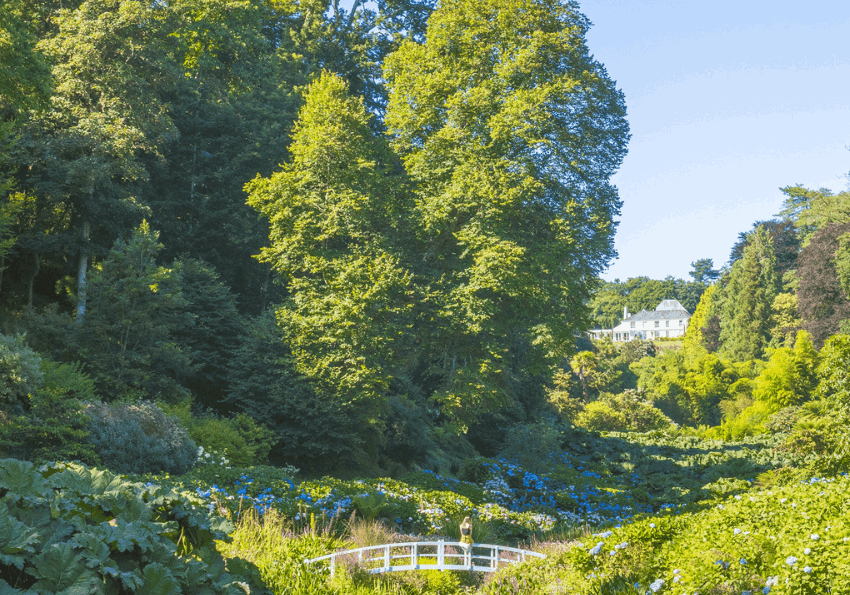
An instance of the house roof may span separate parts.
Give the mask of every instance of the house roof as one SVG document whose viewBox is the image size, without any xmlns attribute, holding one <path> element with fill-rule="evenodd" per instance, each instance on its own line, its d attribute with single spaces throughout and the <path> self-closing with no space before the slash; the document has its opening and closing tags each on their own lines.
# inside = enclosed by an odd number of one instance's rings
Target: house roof
<svg viewBox="0 0 850 595">
<path fill-rule="evenodd" d="M 629 322 L 657 320 L 688 319 L 692 316 L 686 310 L 682 309 L 680 310 L 658 310 L 652 311 L 642 310 L 639 312 L 624 320 L 623 322 Z"/>
<path fill-rule="evenodd" d="M 665 299 L 656 307 L 656 311 L 679 310 L 686 311 L 685 309 L 678 300 L 672 299 Z"/>
<path fill-rule="evenodd" d="M 668 299 L 661 301 L 654 311 L 643 310 L 623 320 L 621 324 L 628 322 L 653 321 L 658 320 L 691 319 L 691 315 L 676 299 Z"/>
</svg>

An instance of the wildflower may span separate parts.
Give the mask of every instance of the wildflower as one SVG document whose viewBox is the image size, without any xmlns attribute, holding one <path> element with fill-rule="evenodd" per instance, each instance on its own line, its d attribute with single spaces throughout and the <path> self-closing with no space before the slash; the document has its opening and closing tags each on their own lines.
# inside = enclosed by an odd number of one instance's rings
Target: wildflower
<svg viewBox="0 0 850 595">
<path fill-rule="evenodd" d="M 663 585 L 665 581 L 662 579 L 658 579 L 649 585 L 649 589 L 654 593 L 659 591 Z"/>
<path fill-rule="evenodd" d="M 793 556 L 789 556 L 785 561 L 787 565 L 792 566 L 797 562 L 797 558 Z"/>
<path fill-rule="evenodd" d="M 739 528 L 735 528 L 733 531 L 734 534 L 737 535 L 741 533 L 741 530 Z"/>
<path fill-rule="evenodd" d="M 809 555 L 811 553 L 811 549 L 809 548 L 805 548 L 804 550 L 804 554 L 807 555 Z"/>
<path fill-rule="evenodd" d="M 810 538 L 812 541 L 816 541 L 819 540 L 819 535 L 815 533 L 811 534 Z"/>
<path fill-rule="evenodd" d="M 810 573 L 812 572 L 812 568 L 809 566 L 805 566 L 803 570 L 806 573 Z"/>
<path fill-rule="evenodd" d="M 742 565 L 746 565 L 747 563 L 746 559 L 745 558 L 741 558 L 740 563 Z"/>
</svg>

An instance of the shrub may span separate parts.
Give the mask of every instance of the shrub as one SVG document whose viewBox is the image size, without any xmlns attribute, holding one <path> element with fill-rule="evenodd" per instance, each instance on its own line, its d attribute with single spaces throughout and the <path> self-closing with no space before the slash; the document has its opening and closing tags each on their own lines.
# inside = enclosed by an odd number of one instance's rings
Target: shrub
<svg viewBox="0 0 850 595">
<path fill-rule="evenodd" d="M 0 334 L 0 405 L 7 414 L 20 414 L 24 411 L 28 395 L 38 389 L 43 383 L 44 377 L 41 367 L 42 357 L 25 344 L 25 335 L 18 335 L 12 336 Z"/>
<path fill-rule="evenodd" d="M 270 451 L 276 440 L 273 432 L 264 426 L 256 423 L 248 414 L 240 413 L 231 418 L 221 417 L 211 413 L 196 416 L 191 413 L 191 402 L 185 401 L 180 404 L 171 406 L 163 405 L 163 409 L 166 414 L 175 416 L 187 430 L 192 441 L 209 452 L 224 456 L 232 466 L 252 466 L 266 463 Z"/>
<path fill-rule="evenodd" d="M 155 404 L 148 402 L 133 404 L 119 402 L 111 404 L 97 403 L 87 403 L 85 412 L 92 419 L 90 440 L 104 464 L 111 469 L 123 473 L 140 473 L 163 472 L 181 474 L 191 469 L 195 464 L 197 448 L 186 430 L 176 417 L 168 416 Z"/>
<path fill-rule="evenodd" d="M 669 428 L 674 423 L 661 411 L 643 399 L 642 394 L 637 391 L 629 389 L 617 395 L 605 394 L 598 401 L 588 404 L 582 412 L 576 417 L 576 425 L 589 430 L 600 431 L 633 431 L 644 432 Z"/>
<path fill-rule="evenodd" d="M 2 416 L 0 420 L 0 451 L 3 455 L 28 460 L 78 460 L 92 464 L 98 464 L 98 457 L 87 440 L 89 419 L 82 413 L 83 406 L 77 397 L 95 398 L 93 381 L 80 370 L 79 364 L 61 364 L 42 359 L 40 355 L 26 346 L 22 335 L 11 337 L 0 335 L 0 383 L 2 387 Z"/>
</svg>

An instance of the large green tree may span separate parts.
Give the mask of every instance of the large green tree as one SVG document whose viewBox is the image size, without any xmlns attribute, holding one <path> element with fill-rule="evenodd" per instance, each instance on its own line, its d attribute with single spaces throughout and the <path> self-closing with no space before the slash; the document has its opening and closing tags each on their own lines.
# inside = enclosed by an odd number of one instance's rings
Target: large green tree
<svg viewBox="0 0 850 595">
<path fill-rule="evenodd" d="M 90 284 L 89 310 L 82 324 L 78 325 L 76 344 L 80 350 L 78 356 L 95 379 L 100 393 L 105 399 L 160 399 L 170 403 L 181 400 L 190 394 L 181 383 L 191 371 L 191 356 L 174 340 L 177 329 L 192 323 L 181 291 L 179 274 L 173 269 L 156 265 L 156 254 L 163 249 L 156 234 L 144 221 L 127 239 L 117 240 L 107 257 L 95 267 Z"/>
<path fill-rule="evenodd" d="M 772 243 L 769 233 L 764 227 L 760 226 L 750 234 L 742 258 L 733 265 L 728 284 L 724 289 L 724 296 L 721 314 L 721 329 L 722 352 L 739 361 L 762 358 L 770 341 L 772 305 L 779 289 Z"/>
<path fill-rule="evenodd" d="M 385 122 L 417 190 L 416 216 L 421 253 L 415 271 L 428 287 L 430 313 L 423 318 L 431 366 L 440 384 L 434 396 L 451 415 L 463 418 L 511 398 L 506 391 L 512 341 L 519 337 L 532 346 L 538 363 L 569 350 L 574 332 L 586 329 L 589 322 L 584 304 L 596 283 L 596 277 L 614 254 L 612 241 L 620 200 L 609 180 L 625 154 L 628 135 L 623 96 L 588 51 L 584 40 L 589 24 L 574 4 L 550 0 L 452 0 L 442 3 L 429 20 L 425 43 L 405 42 L 385 63 L 389 101 Z"/>
<path fill-rule="evenodd" d="M 383 401 L 394 373 L 402 366 L 408 346 L 402 339 L 409 327 L 412 304 L 410 273 L 403 267 L 404 221 L 413 206 L 406 192 L 404 174 L 386 142 L 373 134 L 362 99 L 351 97 L 342 78 L 325 72 L 310 88 L 294 136 L 291 162 L 269 178 L 257 178 L 247 186 L 250 203 L 269 219 L 271 245 L 260 254 L 277 271 L 290 294 L 277 313 L 300 372 L 314 381 L 318 391 L 335 396 L 351 415 L 358 418 L 365 437 L 378 435 Z"/>
<path fill-rule="evenodd" d="M 115 240 L 139 222 L 147 211 L 138 199 L 138 186 L 149 178 L 141 158 L 142 154 L 160 155 L 160 149 L 177 135 L 160 94 L 180 77 L 169 57 L 172 43 L 167 15 L 150 4 L 128 0 L 86 0 L 76 9 L 60 10 L 55 16 L 56 30 L 38 45 L 51 62 L 55 88 L 49 109 L 39 111 L 26 123 L 17 149 L 20 177 L 19 188 L 35 196 L 47 213 L 61 214 L 66 226 L 57 232 L 62 239 L 42 238 L 40 227 L 26 231 L 28 252 L 19 258 L 33 263 L 37 272 L 41 256 L 60 247 L 57 256 L 66 272 L 76 276 L 78 318 L 82 321 L 85 308 L 85 281 L 91 255 L 104 255 Z"/>
</svg>

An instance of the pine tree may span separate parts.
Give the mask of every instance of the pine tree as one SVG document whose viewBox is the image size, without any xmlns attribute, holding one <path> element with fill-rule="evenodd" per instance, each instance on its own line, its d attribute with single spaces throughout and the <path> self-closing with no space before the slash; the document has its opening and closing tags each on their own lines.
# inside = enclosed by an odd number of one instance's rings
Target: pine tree
<svg viewBox="0 0 850 595">
<path fill-rule="evenodd" d="M 770 340 L 772 305 L 778 291 L 778 284 L 772 242 L 766 229 L 760 225 L 749 237 L 748 243 L 744 250 L 742 258 L 733 265 L 721 313 L 721 330 L 722 352 L 737 360 L 761 359 Z"/>
</svg>

